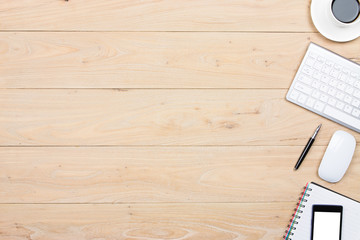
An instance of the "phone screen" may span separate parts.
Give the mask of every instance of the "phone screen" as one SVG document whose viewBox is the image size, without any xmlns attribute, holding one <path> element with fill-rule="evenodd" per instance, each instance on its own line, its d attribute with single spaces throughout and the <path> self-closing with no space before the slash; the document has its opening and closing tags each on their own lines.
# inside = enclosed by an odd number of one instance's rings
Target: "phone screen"
<svg viewBox="0 0 360 240">
<path fill-rule="evenodd" d="M 341 240 L 341 233 L 342 211 L 342 206 L 317 205 L 313 205 L 313 221 L 312 240 Z"/>
</svg>

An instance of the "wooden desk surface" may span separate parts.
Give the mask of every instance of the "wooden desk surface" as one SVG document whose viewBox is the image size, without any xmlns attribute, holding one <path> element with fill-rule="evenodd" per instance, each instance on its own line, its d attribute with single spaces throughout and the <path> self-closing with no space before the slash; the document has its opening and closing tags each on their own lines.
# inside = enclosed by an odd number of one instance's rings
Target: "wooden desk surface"
<svg viewBox="0 0 360 240">
<path fill-rule="evenodd" d="M 317 170 L 328 141 L 335 130 L 345 128 L 285 101 L 284 97 L 310 41 L 323 45 L 354 61 L 360 62 L 360 39 L 347 43 L 334 43 L 323 38 L 312 25 L 309 13 L 310 2 L 302 0 L 268 0 L 264 1 L 242 0 L 184 0 L 160 1 L 109 0 L 105 1 L 85 0 L 0 1 L 0 240 L 119 239 L 137 240 L 150 239 L 228 239 L 265 240 L 281 238 L 303 186 L 309 181 L 314 181 L 360 200 L 360 155 L 357 151 L 347 174 L 340 183 L 331 185 L 318 178 Z M 307 140 L 321 121 L 323 127 L 305 162 L 296 173 L 292 169 Z M 347 130 L 352 133 L 359 142 L 360 134 Z"/>
</svg>

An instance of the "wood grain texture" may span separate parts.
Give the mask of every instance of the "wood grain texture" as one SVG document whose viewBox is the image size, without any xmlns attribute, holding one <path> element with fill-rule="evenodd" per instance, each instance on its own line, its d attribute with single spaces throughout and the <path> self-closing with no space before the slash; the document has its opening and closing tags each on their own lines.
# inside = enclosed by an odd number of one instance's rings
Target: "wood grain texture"
<svg viewBox="0 0 360 240">
<path fill-rule="evenodd" d="M 0 240 L 12 239 L 21 240 L 52 240 L 65 239 L 74 240 L 97 239 L 119 239 L 123 240 L 148 239 L 154 240 L 167 239 L 179 240 L 210 239 L 235 240 L 236 239 L 279 240 L 283 234 L 295 204 L 293 203 L 283 202 L 279 203 L 264 203 L 258 204 L 254 203 L 200 204 L 122 204 L 108 205 L 98 204 L 94 205 L 50 204 L 40 205 L 0 204 Z"/>
<path fill-rule="evenodd" d="M 360 155 L 356 153 L 349 170 L 342 181 L 337 184 L 330 184 L 323 181 L 317 176 L 317 170 L 326 147 L 313 147 L 299 170 L 294 173 L 293 168 L 301 152 L 303 147 L 272 147 L 217 147 L 99 147 L 41 148 L 25 147 L 0 148 L 0 203 L 7 203 L 156 203 L 176 202 L 180 203 L 223 202 L 272 202 L 291 201 L 295 202 L 303 186 L 309 181 L 314 181 L 360 200 L 360 194 L 355 187 L 360 180 Z"/>
<path fill-rule="evenodd" d="M 310 19 L 310 1 L 296 0 L 239 1 L 231 0 L 108 0 L 104 1 L 86 0 L 0 1 L 0 240 L 105 240 L 170 240 L 280 240 L 295 206 L 299 194 L 306 182 L 313 181 L 359 200 L 360 156 L 357 152 L 343 180 L 337 184 L 328 184 L 317 177 L 317 169 L 329 140 L 335 130 L 343 129 L 353 134 L 360 141 L 358 134 L 285 101 L 286 92 L 310 41 L 317 43 L 360 63 L 360 39 L 347 43 L 332 43 L 318 34 Z M 313 147 L 299 170 L 294 172 L 293 167 L 308 138 L 320 122 L 324 125 Z"/>
<path fill-rule="evenodd" d="M 82 31 L 86 30 L 97 31 L 214 31 L 286 31 L 293 32 L 316 31 L 311 23 L 309 11 L 309 1 L 297 0 L 288 1 L 284 0 L 276 0 L 258 1 L 246 0 L 242 1 L 230 0 L 217 1 L 200 0 L 196 1 L 186 0 L 168 0 L 164 1 L 150 0 L 143 1 L 137 0 L 109 0 L 105 1 L 87 0 L 74 0 L 64 1 L 41 0 L 35 1 L 20 0 L 16 1 L 1 1 L 0 6 L 0 29 L 5 30 L 61 30 Z"/>
<path fill-rule="evenodd" d="M 299 145 L 304 146 L 316 126 L 322 121 L 323 127 L 315 143 L 317 145 L 327 145 L 330 138 L 336 129 L 346 129 L 335 123 L 303 109 L 285 100 L 286 90 L 194 90 L 173 90 L 127 90 L 115 89 L 101 90 L 97 89 L 87 90 L 49 89 L 45 90 L 4 89 L 0 91 L 0 145 L 7 146 L 34 145 L 38 146 L 47 145 L 62 145 L 66 146 L 81 145 L 125 145 L 130 146 L 153 145 Z M 359 135 L 354 133 L 356 138 L 360 139 Z"/>
<path fill-rule="evenodd" d="M 0 70 L 1 74 L 0 87 L 5 88 L 288 88 L 310 41 L 316 42 L 344 56 L 360 63 L 360 39 L 344 45 L 339 43 L 335 44 L 326 40 L 318 34 L 300 33 L 295 34 L 283 33 L 193 33 L 156 33 L 152 32 L 142 33 L 44 32 L 9 33 L 0 33 Z"/>
</svg>

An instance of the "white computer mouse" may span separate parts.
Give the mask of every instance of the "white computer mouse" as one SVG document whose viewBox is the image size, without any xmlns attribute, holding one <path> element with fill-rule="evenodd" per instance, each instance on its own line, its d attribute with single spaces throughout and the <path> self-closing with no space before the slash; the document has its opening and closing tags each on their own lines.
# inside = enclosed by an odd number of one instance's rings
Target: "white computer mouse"
<svg viewBox="0 0 360 240">
<path fill-rule="evenodd" d="M 318 170 L 318 175 L 324 180 L 333 183 L 340 181 L 344 175 L 348 168 L 352 159 L 356 145 L 356 141 L 354 137 L 350 134 L 344 131 L 339 130 L 334 133 L 327 148 L 322 160 L 320 166 Z"/>
</svg>

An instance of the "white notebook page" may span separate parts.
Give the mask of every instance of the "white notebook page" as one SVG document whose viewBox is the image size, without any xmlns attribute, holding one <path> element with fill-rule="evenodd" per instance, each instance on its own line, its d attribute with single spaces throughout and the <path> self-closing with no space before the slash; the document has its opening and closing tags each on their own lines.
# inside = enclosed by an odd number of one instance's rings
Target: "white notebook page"
<svg viewBox="0 0 360 240">
<path fill-rule="evenodd" d="M 331 191 L 312 183 L 310 183 L 308 187 L 308 191 L 306 193 L 311 196 L 305 197 L 308 201 L 301 204 L 306 206 L 300 209 L 304 212 L 299 214 L 300 219 L 294 219 L 299 223 L 293 226 L 297 228 L 291 231 L 295 235 L 290 235 L 285 239 L 298 240 L 311 240 L 312 209 L 312 205 L 316 204 L 329 205 L 343 205 L 342 228 L 342 240 L 360 240 L 360 203 L 351 199 Z"/>
</svg>

